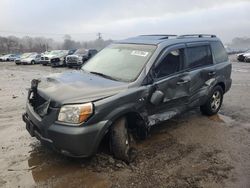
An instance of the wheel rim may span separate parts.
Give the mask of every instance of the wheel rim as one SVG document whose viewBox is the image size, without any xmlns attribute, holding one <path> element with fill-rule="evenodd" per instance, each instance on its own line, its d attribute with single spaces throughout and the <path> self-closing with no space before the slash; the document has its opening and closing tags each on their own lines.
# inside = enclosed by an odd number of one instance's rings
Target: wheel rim
<svg viewBox="0 0 250 188">
<path fill-rule="evenodd" d="M 127 131 L 125 143 L 126 145 L 126 154 L 128 157 L 129 162 L 133 161 L 135 159 L 136 155 L 135 145 L 136 145 L 135 141 L 133 137 L 132 133 L 131 133 L 128 131 Z"/>
<path fill-rule="evenodd" d="M 221 93 L 219 91 L 215 91 L 213 95 L 212 96 L 211 105 L 211 109 L 214 111 L 218 110 L 219 106 L 220 108 L 221 100 Z"/>
</svg>

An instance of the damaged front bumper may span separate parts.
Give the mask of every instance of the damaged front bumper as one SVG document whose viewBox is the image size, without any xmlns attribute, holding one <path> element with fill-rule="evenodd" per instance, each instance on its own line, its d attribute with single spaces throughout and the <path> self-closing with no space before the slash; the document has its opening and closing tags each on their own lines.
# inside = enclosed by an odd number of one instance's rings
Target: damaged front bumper
<svg viewBox="0 0 250 188">
<path fill-rule="evenodd" d="M 56 151 L 68 156 L 77 157 L 88 157 L 93 155 L 97 150 L 102 137 L 105 133 L 103 132 L 106 130 L 105 126 L 107 126 L 107 121 L 102 121 L 95 124 L 90 125 L 70 126 L 61 124 L 53 119 L 58 115 L 58 109 L 51 109 L 49 114 L 41 118 L 34 110 L 30 103 L 28 101 L 26 108 L 26 112 L 22 116 L 23 120 L 26 124 L 26 128 L 32 137 L 35 137 L 43 143 L 52 147 Z"/>
</svg>

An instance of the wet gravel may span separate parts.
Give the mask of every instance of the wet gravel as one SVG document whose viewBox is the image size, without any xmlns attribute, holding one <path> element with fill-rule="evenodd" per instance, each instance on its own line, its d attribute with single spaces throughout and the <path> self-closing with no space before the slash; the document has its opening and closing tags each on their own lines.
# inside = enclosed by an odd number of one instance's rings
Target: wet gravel
<svg viewBox="0 0 250 188">
<path fill-rule="evenodd" d="M 31 79 L 58 72 L 73 71 L 63 68 L 54 69 L 40 65 L 24 66 L 17 66 L 12 62 L 0 63 L 0 170 L 0 187 L 250 187 L 250 122 L 249 118 L 250 110 L 250 64 L 233 62 L 233 69 L 232 74 L 233 82 L 232 89 L 225 95 L 222 109 L 218 115 L 211 117 L 202 116 L 199 109 L 195 109 L 153 128 L 148 139 L 138 142 L 138 156 L 135 162 L 128 165 L 121 161 L 114 159 L 107 151 L 105 143 L 101 147 L 97 155 L 88 159 L 73 159 L 60 155 L 41 145 L 36 139 L 29 136 L 21 119 L 21 115 L 24 111 L 27 92 Z"/>
</svg>

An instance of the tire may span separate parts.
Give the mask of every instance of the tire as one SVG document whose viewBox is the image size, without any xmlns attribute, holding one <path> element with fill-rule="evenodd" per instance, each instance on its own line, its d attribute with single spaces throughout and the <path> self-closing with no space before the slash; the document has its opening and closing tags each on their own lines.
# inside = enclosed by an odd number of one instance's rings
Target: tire
<svg viewBox="0 0 250 188">
<path fill-rule="evenodd" d="M 210 116 L 217 114 L 220 109 L 221 106 L 223 101 L 223 94 L 224 94 L 223 90 L 221 86 L 217 85 L 218 86 L 215 86 L 211 92 L 210 91 L 209 97 L 205 104 L 200 107 L 202 114 Z"/>
<path fill-rule="evenodd" d="M 36 62 L 32 60 L 31 63 L 31 65 L 34 65 L 35 63 Z"/>
<path fill-rule="evenodd" d="M 127 122 L 126 118 L 122 117 L 115 122 L 111 128 L 110 146 L 112 151 L 115 158 L 122 160 L 127 163 L 133 162 L 136 156 L 136 150 L 133 146 L 133 138 L 131 132 L 130 134 L 127 128 Z"/>
</svg>

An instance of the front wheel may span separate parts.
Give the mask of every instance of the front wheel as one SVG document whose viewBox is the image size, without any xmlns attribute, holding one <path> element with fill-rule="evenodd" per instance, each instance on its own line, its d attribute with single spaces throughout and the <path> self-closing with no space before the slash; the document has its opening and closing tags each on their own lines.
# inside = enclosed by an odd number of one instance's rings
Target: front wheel
<svg viewBox="0 0 250 188">
<path fill-rule="evenodd" d="M 224 94 L 222 87 L 218 85 L 216 86 L 215 86 L 209 95 L 209 97 L 205 104 L 200 107 L 201 112 L 205 115 L 211 116 L 212 115 L 216 114 L 219 110 L 222 104 L 223 100 L 223 92 Z"/>
<path fill-rule="evenodd" d="M 133 146 L 134 139 L 133 138 L 132 134 L 129 132 L 126 118 L 122 117 L 115 122 L 111 128 L 111 132 L 110 145 L 112 151 L 115 158 L 125 161 L 126 163 L 130 163 L 131 162 L 135 159 L 136 155 L 136 150 Z"/>
</svg>

